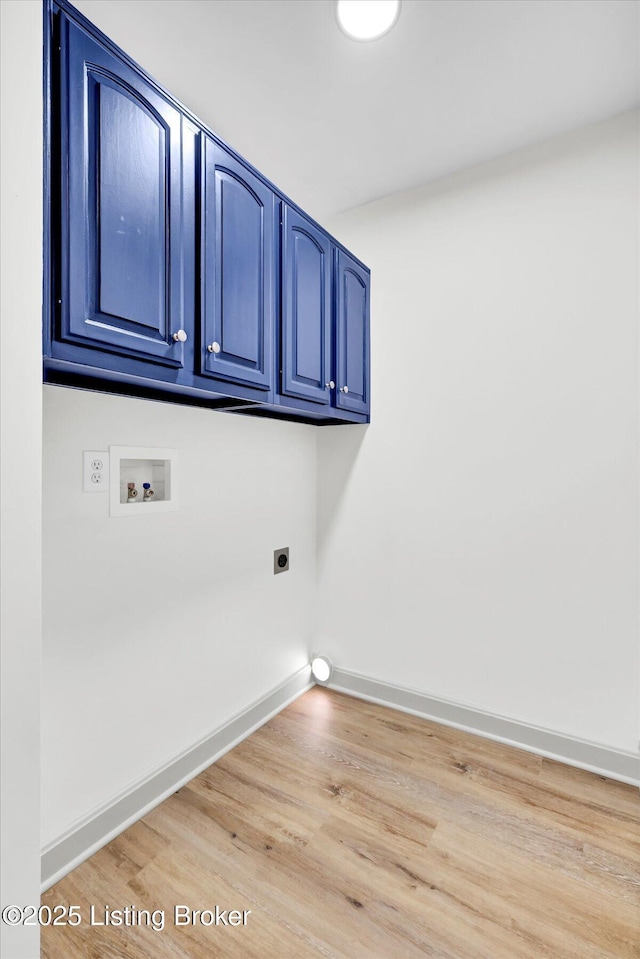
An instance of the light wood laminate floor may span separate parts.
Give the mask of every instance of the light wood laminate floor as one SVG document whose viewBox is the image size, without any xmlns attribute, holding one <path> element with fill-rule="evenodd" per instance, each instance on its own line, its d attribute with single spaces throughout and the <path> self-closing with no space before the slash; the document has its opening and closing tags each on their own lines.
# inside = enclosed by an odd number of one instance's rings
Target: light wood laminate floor
<svg viewBox="0 0 640 959">
<path fill-rule="evenodd" d="M 640 956 L 640 853 L 639 794 L 635 788 L 414 717 L 315 687 L 47 892 L 43 903 L 80 905 L 82 925 L 42 929 L 42 959 L 210 959 L 216 957 L 299 959 L 318 956 L 375 959 L 623 959 Z M 89 908 L 94 904 L 98 920 L 105 907 L 165 910 L 165 928 L 89 926 Z M 196 910 L 250 910 L 246 926 L 173 926 L 173 909 L 178 903 Z"/>
</svg>

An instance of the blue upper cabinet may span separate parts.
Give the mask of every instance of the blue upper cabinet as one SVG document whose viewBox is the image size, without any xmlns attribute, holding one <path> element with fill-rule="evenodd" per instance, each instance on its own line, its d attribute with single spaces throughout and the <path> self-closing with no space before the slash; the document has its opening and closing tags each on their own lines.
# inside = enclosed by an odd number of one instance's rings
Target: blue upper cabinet
<svg viewBox="0 0 640 959">
<path fill-rule="evenodd" d="M 325 425 L 339 422 L 366 423 L 369 419 L 369 271 L 176 100 L 65 0 L 45 0 L 46 154 L 44 372 L 46 381 L 211 407 Z"/>
<path fill-rule="evenodd" d="M 201 301 L 203 328 L 201 373 L 235 381 L 265 390 L 271 389 L 273 374 L 273 338 L 276 304 L 276 234 L 277 228 L 275 195 L 261 180 L 204 132 L 201 136 Z"/>
<path fill-rule="evenodd" d="M 60 100 L 61 180 L 60 333 L 62 340 L 176 367 L 183 366 L 184 347 L 182 228 L 181 149 L 181 113 L 127 64 L 121 61 L 67 17 L 60 17 Z"/>
<path fill-rule="evenodd" d="M 282 296 L 281 393 L 322 404 L 331 403 L 331 345 L 332 341 L 331 276 L 331 240 L 307 219 L 287 205 L 283 203 L 282 244 Z"/>
<path fill-rule="evenodd" d="M 341 249 L 336 249 L 336 405 L 339 409 L 364 414 L 369 414 L 369 331 L 370 293 L 369 272 Z"/>
</svg>

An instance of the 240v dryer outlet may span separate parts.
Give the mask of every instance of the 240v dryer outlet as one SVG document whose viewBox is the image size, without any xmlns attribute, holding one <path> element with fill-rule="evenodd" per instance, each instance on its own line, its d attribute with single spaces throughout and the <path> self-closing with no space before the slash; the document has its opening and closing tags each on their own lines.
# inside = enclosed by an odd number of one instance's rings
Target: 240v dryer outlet
<svg viewBox="0 0 640 959">
<path fill-rule="evenodd" d="M 289 569 L 289 547 L 274 550 L 274 574 L 285 572 Z"/>
</svg>

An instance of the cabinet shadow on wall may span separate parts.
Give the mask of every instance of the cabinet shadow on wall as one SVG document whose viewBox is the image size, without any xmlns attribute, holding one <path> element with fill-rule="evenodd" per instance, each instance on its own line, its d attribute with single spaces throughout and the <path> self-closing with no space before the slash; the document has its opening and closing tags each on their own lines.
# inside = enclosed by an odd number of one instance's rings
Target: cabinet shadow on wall
<svg viewBox="0 0 640 959">
<path fill-rule="evenodd" d="M 317 520 L 317 550 L 319 560 L 323 555 L 324 547 L 334 525 L 339 519 L 342 503 L 345 497 L 370 426 L 366 424 L 359 425 L 353 424 L 347 429 L 340 427 L 326 427 L 319 431 L 317 457 L 318 455 Z"/>
</svg>

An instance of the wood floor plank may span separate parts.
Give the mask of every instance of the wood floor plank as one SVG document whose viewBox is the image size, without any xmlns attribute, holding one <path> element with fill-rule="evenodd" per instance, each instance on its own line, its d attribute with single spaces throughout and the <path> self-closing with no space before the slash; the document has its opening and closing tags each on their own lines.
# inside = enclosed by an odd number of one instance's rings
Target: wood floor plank
<svg viewBox="0 0 640 959">
<path fill-rule="evenodd" d="M 86 920 L 91 906 L 164 911 L 165 925 L 161 932 L 144 925 L 43 928 L 41 959 L 414 959 L 640 959 L 640 804 L 637 789 L 456 730 L 315 687 L 48 891 L 43 904 L 78 904 Z M 247 912 L 246 925 L 173 925 L 175 904 L 197 910 L 230 909 Z"/>
<path fill-rule="evenodd" d="M 476 753 L 469 754 L 466 761 L 430 764 L 423 759 L 407 759 L 395 764 L 385 754 L 378 758 L 368 749 L 359 749 L 348 742 L 339 743 L 332 734 L 320 739 L 313 730 L 296 729 L 293 733 L 282 720 L 279 735 L 310 764 L 321 768 L 329 755 L 340 774 L 339 788 L 342 801 L 355 803 L 359 809 L 366 810 L 369 801 L 375 806 L 383 796 L 388 806 L 408 810 L 421 810 L 434 826 L 442 815 L 455 813 L 459 820 L 489 836 L 498 828 L 502 833 L 502 840 L 516 848 L 523 842 L 542 860 L 551 862 L 561 871 L 580 876 L 595 889 L 608 890 L 613 876 L 601 877 L 596 869 L 585 870 L 583 847 L 585 839 L 613 857 L 629 856 L 628 860 L 616 878 L 621 896 L 633 899 L 638 895 L 635 880 L 639 855 L 637 820 L 633 821 L 626 811 L 612 818 L 603 810 L 591 810 L 578 795 L 569 803 L 555 795 L 555 789 L 541 790 L 533 777 L 522 775 L 521 751 L 482 740 Z M 493 748 L 496 756 L 514 753 L 514 766 L 510 775 L 498 771 L 497 764 L 488 764 L 485 757 Z M 467 753 L 479 739 L 454 730 L 459 746 L 460 736 L 472 741 Z M 372 782 L 373 797 L 363 794 L 363 785 Z M 366 704 L 370 715 L 383 708 Z M 351 783 L 353 770 L 358 770 L 357 787 Z M 260 755 L 261 740 L 255 740 L 256 757 Z M 607 827 L 602 826 L 601 813 L 606 817 Z M 274 737 L 273 731 L 266 731 L 264 735 Z"/>
<path fill-rule="evenodd" d="M 637 820 L 638 806 L 638 790 L 623 783 L 614 781 L 603 776 L 581 769 L 567 766 L 557 761 L 543 757 L 540 769 L 540 781 L 556 792 L 581 799 L 598 805 L 607 812 L 627 816 Z"/>
<path fill-rule="evenodd" d="M 504 847 L 443 820 L 436 829 L 429 851 L 430 876 L 436 887 L 503 926 L 524 932 L 527 939 L 535 943 L 539 955 L 564 955 L 573 959 L 621 959 L 640 955 L 637 936 L 639 915 L 637 906 L 603 893 L 592 900 L 588 913 L 584 908 L 584 887 L 579 881 L 536 861 L 525 852 Z"/>
</svg>

